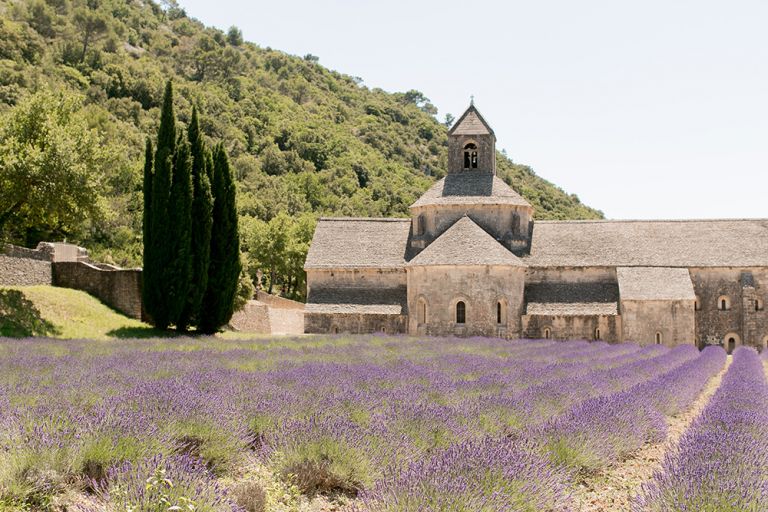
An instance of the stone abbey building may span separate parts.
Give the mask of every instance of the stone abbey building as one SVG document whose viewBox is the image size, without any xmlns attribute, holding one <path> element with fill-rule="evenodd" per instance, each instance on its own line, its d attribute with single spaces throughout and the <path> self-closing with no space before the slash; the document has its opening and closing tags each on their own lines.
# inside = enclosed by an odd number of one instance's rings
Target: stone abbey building
<svg viewBox="0 0 768 512">
<path fill-rule="evenodd" d="M 496 176 L 495 133 L 472 104 L 449 131 L 448 173 L 410 207 L 411 219 L 349 218 L 320 219 L 306 261 L 308 296 L 305 312 L 306 333 L 406 333 L 411 334 L 605 340 L 609 342 L 634 341 L 644 344 L 723 344 L 729 351 L 742 344 L 763 349 L 768 343 L 768 313 L 763 309 L 768 293 L 768 220 L 592 221 L 535 221 L 532 205 Z"/>
</svg>

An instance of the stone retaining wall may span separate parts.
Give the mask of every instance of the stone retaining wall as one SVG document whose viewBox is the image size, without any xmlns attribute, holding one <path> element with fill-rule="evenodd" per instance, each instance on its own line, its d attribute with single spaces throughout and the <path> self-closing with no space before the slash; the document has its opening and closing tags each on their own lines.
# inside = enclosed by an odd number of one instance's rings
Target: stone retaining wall
<svg viewBox="0 0 768 512">
<path fill-rule="evenodd" d="M 271 326 L 269 310 L 269 306 L 259 301 L 252 300 L 247 302 L 243 309 L 234 313 L 229 325 L 237 331 L 267 334 L 271 334 Z"/>
<path fill-rule="evenodd" d="M 0 285 L 7 286 L 19 286 L 52 285 L 52 264 L 48 261 L 30 258 L 0 255 Z"/>
<path fill-rule="evenodd" d="M 93 265 L 82 262 L 55 262 L 53 266 L 53 285 L 81 290 L 96 297 L 109 306 L 132 318 L 142 319 L 141 282 L 141 269 L 103 270 Z"/>
<path fill-rule="evenodd" d="M 286 309 L 298 309 L 303 310 L 305 305 L 303 303 L 278 296 L 269 294 L 263 291 L 259 290 L 256 295 L 256 300 L 275 308 Z"/>
</svg>

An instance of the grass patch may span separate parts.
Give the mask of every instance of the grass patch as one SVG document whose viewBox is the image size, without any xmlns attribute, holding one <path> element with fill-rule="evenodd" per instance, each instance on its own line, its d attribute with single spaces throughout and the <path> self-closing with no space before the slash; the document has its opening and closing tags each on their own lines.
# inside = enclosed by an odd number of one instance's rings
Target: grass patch
<svg viewBox="0 0 768 512">
<path fill-rule="evenodd" d="M 360 490 L 368 486 L 374 481 L 375 471 L 365 454 L 341 440 L 327 437 L 301 443 L 297 443 L 277 457 L 277 469 L 280 476 L 286 481 L 298 487 L 303 494 L 310 496 L 319 494 L 329 496 L 339 495 L 356 496 Z"/>
<path fill-rule="evenodd" d="M 125 316 L 115 311 L 87 293 L 72 289 L 47 286 L 32 286 L 30 287 L 16 287 L 0 290 L 0 293 L 16 292 L 22 295 L 25 301 L 23 307 L 11 309 L 10 318 L 16 321 L 28 317 L 33 308 L 38 318 L 36 325 L 44 325 L 45 328 L 38 327 L 31 332 L 14 332 L 2 330 L 2 335 L 15 337 L 26 336 L 51 336 L 74 339 L 106 339 L 117 337 L 115 333 L 122 333 L 126 335 L 135 335 L 140 332 L 157 336 L 167 336 L 168 333 L 152 329 L 148 324 Z M 1 308 L 0 315 L 4 325 L 6 321 Z"/>
<path fill-rule="evenodd" d="M 201 459 L 210 471 L 216 475 L 221 476 L 235 467 L 243 453 L 243 447 L 240 442 L 221 427 L 204 421 L 188 420 L 175 422 L 172 428 L 172 434 L 175 445 L 175 452 L 179 455 L 186 455 L 196 459 Z"/>
</svg>

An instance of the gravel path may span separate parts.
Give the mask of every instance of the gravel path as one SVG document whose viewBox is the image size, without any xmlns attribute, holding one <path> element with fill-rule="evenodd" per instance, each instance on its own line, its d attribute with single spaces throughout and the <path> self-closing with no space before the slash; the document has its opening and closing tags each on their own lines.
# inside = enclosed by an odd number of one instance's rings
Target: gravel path
<svg viewBox="0 0 768 512">
<path fill-rule="evenodd" d="M 607 468 L 601 472 L 586 479 L 579 483 L 572 494 L 575 504 L 574 510 L 578 512 L 622 512 L 630 510 L 630 504 L 633 497 L 639 492 L 641 484 L 649 480 L 660 467 L 665 451 L 677 443 L 694 418 L 698 416 L 718 387 L 731 361 L 729 356 L 722 371 L 711 379 L 690 409 L 676 416 L 667 418 L 668 434 L 665 443 L 648 444 L 635 453 L 630 458 Z"/>
</svg>

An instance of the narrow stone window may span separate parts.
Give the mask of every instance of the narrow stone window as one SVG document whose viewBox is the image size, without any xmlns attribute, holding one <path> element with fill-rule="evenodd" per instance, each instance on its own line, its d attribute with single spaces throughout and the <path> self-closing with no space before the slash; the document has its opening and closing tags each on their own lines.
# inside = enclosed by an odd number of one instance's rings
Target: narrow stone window
<svg viewBox="0 0 768 512">
<path fill-rule="evenodd" d="M 730 302 L 729 298 L 726 296 L 720 296 L 718 299 L 718 310 L 723 311 L 727 311 L 731 309 Z"/>
<path fill-rule="evenodd" d="M 417 235 L 419 236 L 423 236 L 426 232 L 426 219 L 424 215 L 423 214 L 418 216 L 417 223 Z"/>
<path fill-rule="evenodd" d="M 464 150 L 463 154 L 464 158 L 464 169 L 477 168 L 478 166 L 478 157 L 477 146 L 473 143 L 469 143 L 464 146 Z"/>
<path fill-rule="evenodd" d="M 501 302 L 497 302 L 497 324 L 502 324 L 502 304 Z"/>
<path fill-rule="evenodd" d="M 334 326 L 332 329 L 332 333 L 334 334 L 338 334 L 339 330 L 338 327 Z"/>
<path fill-rule="evenodd" d="M 695 311 L 700 311 L 701 309 L 701 304 L 699 299 L 698 296 L 695 300 L 694 307 Z"/>
<path fill-rule="evenodd" d="M 600 340 L 601 338 L 601 333 L 599 328 L 596 328 L 595 331 L 595 340 Z"/>
<path fill-rule="evenodd" d="M 762 300 L 760 299 L 756 299 L 755 302 L 755 311 L 761 311 L 764 309 L 764 305 Z"/>
<path fill-rule="evenodd" d="M 551 337 L 551 331 L 549 328 L 545 328 L 544 331 L 544 339 L 550 339 Z"/>
<path fill-rule="evenodd" d="M 659 345 L 662 343 L 662 334 L 659 332 L 657 332 L 655 336 L 656 344 Z"/>
<path fill-rule="evenodd" d="M 425 324 L 427 320 L 427 305 L 425 299 L 420 299 L 418 307 L 418 324 Z"/>
<path fill-rule="evenodd" d="M 463 301 L 459 301 L 456 305 L 456 324 L 465 324 L 466 320 L 466 306 Z"/>
</svg>

